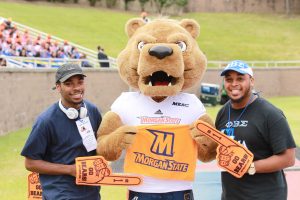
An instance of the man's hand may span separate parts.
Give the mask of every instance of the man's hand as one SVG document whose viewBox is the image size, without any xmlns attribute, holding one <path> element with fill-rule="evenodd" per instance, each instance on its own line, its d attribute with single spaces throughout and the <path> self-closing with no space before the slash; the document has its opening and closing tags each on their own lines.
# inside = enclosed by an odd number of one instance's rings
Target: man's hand
<svg viewBox="0 0 300 200">
<path fill-rule="evenodd" d="M 249 155 L 245 152 L 243 148 L 239 146 L 231 146 L 227 147 L 220 145 L 217 149 L 217 159 L 219 166 L 220 166 L 228 170 L 234 170 L 231 173 L 237 174 L 236 177 L 240 177 L 245 173 L 246 173 L 250 165 L 249 166 L 248 161 L 251 165 L 252 159 L 250 162 L 249 160 Z"/>
</svg>

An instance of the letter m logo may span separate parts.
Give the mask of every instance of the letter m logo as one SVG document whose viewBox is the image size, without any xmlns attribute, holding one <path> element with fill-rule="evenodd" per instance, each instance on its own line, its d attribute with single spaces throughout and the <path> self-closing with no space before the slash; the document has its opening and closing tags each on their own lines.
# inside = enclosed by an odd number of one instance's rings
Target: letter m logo
<svg viewBox="0 0 300 200">
<path fill-rule="evenodd" d="M 175 134 L 170 132 L 166 132 L 155 130 L 146 129 L 150 132 L 150 133 L 154 135 L 155 137 L 152 144 L 151 149 L 150 149 L 152 153 L 159 155 L 170 156 L 168 157 L 173 157 L 174 135 Z"/>
</svg>

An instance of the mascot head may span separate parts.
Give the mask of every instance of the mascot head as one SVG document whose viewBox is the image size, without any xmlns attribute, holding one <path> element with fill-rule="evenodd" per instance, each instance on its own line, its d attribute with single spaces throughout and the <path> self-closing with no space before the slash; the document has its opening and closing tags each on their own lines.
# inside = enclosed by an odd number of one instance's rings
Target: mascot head
<svg viewBox="0 0 300 200">
<path fill-rule="evenodd" d="M 130 86 L 141 91 L 145 96 L 158 97 L 173 96 L 183 90 L 191 87 L 201 79 L 206 69 L 206 57 L 199 48 L 196 39 L 199 35 L 200 31 L 199 25 L 195 20 L 185 19 L 178 21 L 167 19 L 157 19 L 150 22 L 146 23 L 141 19 L 130 19 L 126 25 L 126 30 L 129 40 L 124 50 L 118 55 L 117 62 L 121 78 Z"/>
</svg>

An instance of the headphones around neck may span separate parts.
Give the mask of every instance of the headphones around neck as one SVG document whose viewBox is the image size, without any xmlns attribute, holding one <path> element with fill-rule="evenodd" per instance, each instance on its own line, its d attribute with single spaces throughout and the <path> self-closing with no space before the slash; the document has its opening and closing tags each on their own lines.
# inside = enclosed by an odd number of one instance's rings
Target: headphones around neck
<svg viewBox="0 0 300 200">
<path fill-rule="evenodd" d="M 79 113 L 78 110 L 74 108 L 70 108 L 66 109 L 62 104 L 60 98 L 59 103 L 59 108 L 66 114 L 69 119 L 74 119 L 78 118 L 78 115 L 81 119 L 86 117 L 87 115 L 87 109 L 85 103 L 83 103 L 84 105 L 85 106 L 81 107 Z"/>
</svg>

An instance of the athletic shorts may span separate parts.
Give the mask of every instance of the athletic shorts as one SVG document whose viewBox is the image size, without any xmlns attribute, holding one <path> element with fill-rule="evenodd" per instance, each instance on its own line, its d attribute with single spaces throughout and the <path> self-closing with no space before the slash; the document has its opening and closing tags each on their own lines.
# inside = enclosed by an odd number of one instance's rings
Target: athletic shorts
<svg viewBox="0 0 300 200">
<path fill-rule="evenodd" d="M 194 200 L 193 193 L 193 191 L 191 190 L 178 191 L 174 192 L 162 193 L 146 193 L 131 191 L 129 189 L 129 196 L 128 200 Z"/>
</svg>

